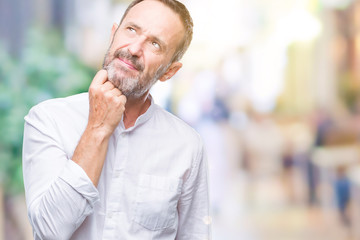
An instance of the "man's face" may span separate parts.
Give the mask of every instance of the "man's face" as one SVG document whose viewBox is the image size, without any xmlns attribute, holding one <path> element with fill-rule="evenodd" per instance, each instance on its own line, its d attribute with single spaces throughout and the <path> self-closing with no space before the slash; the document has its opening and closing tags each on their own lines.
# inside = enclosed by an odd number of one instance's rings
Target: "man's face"
<svg viewBox="0 0 360 240">
<path fill-rule="evenodd" d="M 184 29 L 179 16 L 166 6 L 160 2 L 155 0 L 146 0 L 135 5 L 128 13 L 114 35 L 113 40 L 104 60 L 104 66 L 108 71 L 108 78 L 114 85 L 120 89 L 125 96 L 134 98 L 138 98 L 148 91 L 155 82 L 160 78 L 166 79 L 166 74 L 172 76 L 176 71 L 172 74 L 169 70 L 175 65 L 180 63 L 171 63 L 171 59 L 174 54 L 184 35 Z"/>
</svg>

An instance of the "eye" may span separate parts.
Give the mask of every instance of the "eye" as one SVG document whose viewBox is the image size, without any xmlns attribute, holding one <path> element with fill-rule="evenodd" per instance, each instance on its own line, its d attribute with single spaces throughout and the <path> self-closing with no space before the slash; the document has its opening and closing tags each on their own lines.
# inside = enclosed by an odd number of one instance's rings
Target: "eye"
<svg viewBox="0 0 360 240">
<path fill-rule="evenodd" d="M 153 41 L 151 44 L 157 49 L 160 49 L 160 45 L 156 42 Z"/>
<path fill-rule="evenodd" d="M 127 29 L 131 32 L 135 33 L 137 31 L 135 29 L 131 27 L 127 27 Z"/>
</svg>

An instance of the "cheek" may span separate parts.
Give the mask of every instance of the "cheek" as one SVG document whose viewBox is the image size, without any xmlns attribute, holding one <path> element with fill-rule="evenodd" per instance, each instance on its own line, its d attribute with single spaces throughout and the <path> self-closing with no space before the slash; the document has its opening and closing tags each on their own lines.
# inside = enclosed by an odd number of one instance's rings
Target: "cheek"
<svg viewBox="0 0 360 240">
<path fill-rule="evenodd" d="M 154 55 L 156 56 L 150 54 L 146 55 L 144 53 L 144 58 L 145 66 L 148 72 L 152 74 L 156 72 L 162 66 L 166 64 L 166 62 L 164 58 L 157 55 Z"/>
<path fill-rule="evenodd" d="M 108 50 L 108 53 L 112 60 L 114 57 L 114 55 L 117 50 L 118 50 L 120 45 L 118 45 L 120 44 L 114 41 L 110 46 Z"/>
<path fill-rule="evenodd" d="M 118 49 L 124 48 L 128 46 L 134 39 L 127 37 L 125 33 L 117 33 L 117 35 L 114 39 L 112 43 L 113 52 L 114 51 L 116 51 Z"/>
</svg>

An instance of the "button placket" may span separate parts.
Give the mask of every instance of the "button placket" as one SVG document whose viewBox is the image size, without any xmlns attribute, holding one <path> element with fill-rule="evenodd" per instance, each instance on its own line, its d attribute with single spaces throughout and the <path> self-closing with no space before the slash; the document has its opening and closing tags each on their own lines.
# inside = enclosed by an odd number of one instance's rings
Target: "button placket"
<svg viewBox="0 0 360 240">
<path fill-rule="evenodd" d="M 118 170 L 121 172 L 123 171 L 124 167 L 125 166 L 128 159 L 128 149 L 129 143 L 128 145 L 129 139 L 129 137 L 127 132 L 122 132 L 119 136 L 116 146 L 115 150 L 116 154 L 115 159 L 115 166 L 114 170 Z"/>
<path fill-rule="evenodd" d="M 109 237 L 114 235 L 115 230 L 117 226 L 115 222 L 115 218 L 120 211 L 121 213 L 121 195 L 123 191 L 122 186 L 123 188 L 123 170 L 127 159 L 128 149 L 127 151 L 128 143 L 128 139 L 127 134 L 123 132 L 123 133 L 119 134 L 117 138 L 114 139 L 114 160 L 113 165 L 114 167 L 111 179 L 111 185 L 107 202 L 107 208 L 106 212 L 107 212 L 105 220 L 104 231 L 104 238 L 105 240 L 107 235 Z"/>
<path fill-rule="evenodd" d="M 112 206 L 112 211 L 117 211 L 115 212 L 121 211 L 121 206 L 120 202 L 121 196 L 123 189 L 123 172 L 128 156 L 128 137 L 126 132 L 124 132 L 120 134 L 116 140 L 115 145 L 114 168 L 111 180 L 111 189 L 109 199 L 109 206 Z"/>
</svg>

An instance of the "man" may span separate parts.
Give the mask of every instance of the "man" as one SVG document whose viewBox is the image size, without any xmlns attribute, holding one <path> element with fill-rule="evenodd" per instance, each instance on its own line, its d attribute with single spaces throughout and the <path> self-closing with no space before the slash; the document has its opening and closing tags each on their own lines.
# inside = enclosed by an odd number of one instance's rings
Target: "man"
<svg viewBox="0 0 360 240">
<path fill-rule="evenodd" d="M 80 239 L 84 240 L 101 239 L 210 239 L 210 233 L 208 204 L 207 167 L 202 143 L 197 133 L 180 120 L 153 103 L 148 91 L 157 80 L 167 81 L 183 66 L 179 61 L 192 39 L 192 20 L 186 8 L 175 0 L 137 0 L 130 5 L 118 26 L 114 24 L 111 32 L 111 44 L 105 57 L 104 68 L 97 73 L 89 88 L 89 92 L 65 98 L 46 101 L 32 108 L 25 118 L 23 157 L 24 180 L 29 219 L 32 225 L 35 239 Z"/>
</svg>

